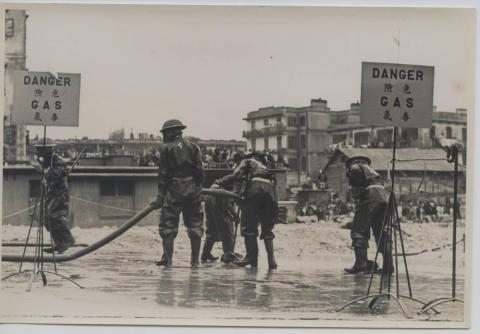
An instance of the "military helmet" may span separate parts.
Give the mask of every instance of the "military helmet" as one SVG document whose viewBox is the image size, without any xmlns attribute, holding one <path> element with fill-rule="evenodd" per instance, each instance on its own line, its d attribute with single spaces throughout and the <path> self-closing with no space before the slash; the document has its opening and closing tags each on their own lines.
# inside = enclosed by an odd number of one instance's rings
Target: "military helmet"
<svg viewBox="0 0 480 334">
<path fill-rule="evenodd" d="M 257 151 L 255 151 L 250 153 L 245 156 L 246 159 L 254 159 L 260 162 L 266 166 L 268 165 L 267 160 L 266 162 L 265 156 L 261 153 Z"/>
<path fill-rule="evenodd" d="M 348 170 L 353 164 L 357 163 L 361 164 L 365 164 L 369 166 L 371 165 L 371 159 L 365 156 L 360 156 L 360 155 L 358 156 L 354 156 L 346 160 L 345 165 L 345 166 Z"/>
<path fill-rule="evenodd" d="M 161 130 L 160 130 L 162 133 L 169 130 L 176 129 L 182 130 L 186 128 L 186 126 L 180 121 L 176 119 L 172 119 L 167 121 L 163 124 L 163 126 Z"/>
</svg>

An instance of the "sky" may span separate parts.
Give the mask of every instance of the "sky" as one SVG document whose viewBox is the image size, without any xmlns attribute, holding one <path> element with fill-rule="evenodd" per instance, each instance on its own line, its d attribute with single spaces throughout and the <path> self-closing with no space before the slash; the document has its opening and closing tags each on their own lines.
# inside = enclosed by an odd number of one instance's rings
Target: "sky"
<svg viewBox="0 0 480 334">
<path fill-rule="evenodd" d="M 472 113 L 474 106 L 474 48 L 475 14 L 473 10 L 460 9 L 282 7 L 144 6 L 57 5 L 24 7 L 27 7 L 27 68 L 32 71 L 81 73 L 80 127 L 49 127 L 47 136 L 55 139 L 79 137 L 106 138 L 114 130 L 125 127 L 125 132 L 145 132 L 157 135 L 164 121 L 173 118 L 179 119 L 188 126 L 184 134 L 205 139 L 240 139 L 247 123 L 241 119 L 249 112 L 265 106 L 307 106 L 312 98 L 325 98 L 332 110 L 349 109 L 350 103 L 360 100 L 361 61 L 386 62 L 435 66 L 434 103 L 438 110 L 454 112 L 456 108 L 466 108 Z M 29 127 L 31 135 L 43 133 L 40 127 Z M 395 43 L 394 38 L 400 39 L 400 47 Z"/>
</svg>

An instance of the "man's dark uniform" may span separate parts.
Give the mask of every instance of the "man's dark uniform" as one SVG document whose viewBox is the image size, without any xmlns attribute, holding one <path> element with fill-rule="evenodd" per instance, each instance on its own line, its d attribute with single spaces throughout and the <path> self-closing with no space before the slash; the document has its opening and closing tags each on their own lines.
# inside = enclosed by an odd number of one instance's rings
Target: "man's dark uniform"
<svg viewBox="0 0 480 334">
<path fill-rule="evenodd" d="M 199 194 L 203 181 L 203 165 L 201 159 L 201 152 L 198 146 L 189 140 L 182 138 L 181 131 L 186 127 L 180 122 L 176 120 L 170 120 L 165 123 L 162 129 L 164 136 L 164 145 L 160 152 L 157 207 L 161 208 L 159 232 L 163 242 L 166 263 L 156 263 L 168 266 L 172 266 L 173 244 L 178 232 L 180 212 L 182 215 L 191 243 L 192 252 L 191 257 L 192 268 L 198 266 L 200 244 L 203 233 L 203 211 Z"/>
<path fill-rule="evenodd" d="M 226 263 L 232 262 L 235 258 L 234 251 L 234 221 L 236 216 L 234 200 L 230 199 L 209 195 L 205 197 L 206 234 L 206 238 L 201 258 L 203 262 L 212 261 L 219 259 L 210 254 L 215 242 L 222 241 L 223 254 L 221 260 Z M 231 174 L 214 181 L 212 188 L 219 188 L 234 192 L 236 183 L 234 174 Z"/>
<path fill-rule="evenodd" d="M 370 229 L 372 229 L 379 252 L 383 253 L 384 263 L 384 269 L 391 256 L 385 251 L 385 233 L 381 239 L 383 223 L 387 207 L 387 195 L 379 175 L 370 166 L 370 159 L 361 156 L 348 159 L 346 163 L 347 175 L 352 191 L 352 195 L 357 201 L 351 232 L 352 245 L 354 248 L 356 261 L 352 268 L 346 268 L 345 271 L 349 273 L 360 273 L 369 272 L 373 264 L 369 264 L 367 254 L 368 242 L 370 238 Z"/>
<path fill-rule="evenodd" d="M 273 240 L 275 236 L 272 231 L 278 215 L 278 204 L 276 200 L 274 178 L 272 174 L 268 171 L 266 162 L 260 154 L 253 153 L 248 155 L 235 170 L 233 174 L 239 180 L 245 181 L 245 190 L 243 194 L 244 200 L 242 206 L 241 233 L 245 240 L 246 255 L 244 259 L 235 263 L 240 266 L 250 265 L 253 267 L 257 267 L 258 251 L 257 237 L 258 235 L 258 224 L 261 228 L 260 239 L 264 240 L 266 250 L 268 257 L 269 268 L 276 269 L 277 265 L 274 257 Z"/>
<path fill-rule="evenodd" d="M 51 160 L 51 165 L 46 170 L 46 183 L 47 187 L 46 200 L 46 220 L 45 227 L 51 234 L 54 244 L 54 250 L 62 253 L 70 247 L 74 245 L 75 241 L 68 226 L 69 197 L 68 184 L 68 173 L 66 163 L 57 154 L 53 153 Z M 44 249 L 49 253 L 53 249 Z"/>
</svg>

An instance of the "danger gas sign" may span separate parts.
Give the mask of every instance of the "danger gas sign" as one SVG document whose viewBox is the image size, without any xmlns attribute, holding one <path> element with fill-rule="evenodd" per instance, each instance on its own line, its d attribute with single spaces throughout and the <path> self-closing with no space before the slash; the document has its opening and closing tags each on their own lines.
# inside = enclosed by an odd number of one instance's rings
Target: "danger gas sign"
<svg viewBox="0 0 480 334">
<path fill-rule="evenodd" d="M 16 71 L 14 77 L 12 123 L 18 125 L 68 126 L 78 126 L 79 122 L 79 112 L 80 84 L 81 78 L 80 74 L 64 73 L 53 74 L 48 72 L 40 72 Z"/>
<path fill-rule="evenodd" d="M 361 97 L 361 107 L 360 122 L 365 125 L 390 126 L 422 128 L 430 128 L 432 124 L 434 76 L 434 67 L 428 66 L 382 63 L 362 62 Z"/>
</svg>

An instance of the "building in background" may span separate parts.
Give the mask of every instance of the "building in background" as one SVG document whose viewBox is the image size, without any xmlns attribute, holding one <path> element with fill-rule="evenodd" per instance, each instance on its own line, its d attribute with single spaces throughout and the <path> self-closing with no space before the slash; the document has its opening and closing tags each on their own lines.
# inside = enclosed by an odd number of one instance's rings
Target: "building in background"
<svg viewBox="0 0 480 334">
<path fill-rule="evenodd" d="M 4 92 L 5 101 L 4 110 L 4 162 L 26 161 L 26 151 L 27 132 L 25 126 L 11 124 L 11 116 L 13 109 L 12 100 L 13 102 L 13 86 L 14 70 L 26 70 L 26 24 L 27 16 L 25 10 L 11 10 L 7 9 L 5 12 L 5 53 Z"/>
<path fill-rule="evenodd" d="M 328 161 L 327 153 L 331 143 L 327 130 L 330 123 L 330 110 L 327 105 L 327 101 L 320 99 L 312 99 L 310 106 L 297 108 L 289 107 L 266 107 L 249 113 L 244 119 L 247 123 L 247 130 L 242 133 L 247 140 L 247 151 L 269 151 L 278 159 L 284 159 L 291 170 L 288 174 L 289 184 L 299 183 L 305 180 L 306 176 Z"/>
<path fill-rule="evenodd" d="M 335 111 L 330 110 L 325 99 L 312 99 L 310 105 L 306 107 L 265 107 L 249 113 L 244 119 L 247 123 L 247 130 L 243 132 L 243 137 L 247 139 L 247 151 L 270 151 L 274 156 L 284 158 L 289 166 L 288 185 L 299 185 L 310 177 L 315 178 L 320 170 L 326 165 L 335 149 L 340 147 L 363 148 L 392 148 L 392 128 L 360 125 L 360 103 L 352 103 L 350 109 Z M 438 148 L 456 143 L 461 145 L 466 153 L 467 133 L 467 113 L 465 109 L 458 109 L 454 112 L 437 111 L 434 107 L 433 114 L 433 124 L 431 129 L 399 128 L 398 146 L 402 148 Z M 463 153 L 463 163 L 466 163 L 466 154 Z"/>
</svg>

